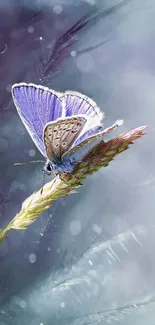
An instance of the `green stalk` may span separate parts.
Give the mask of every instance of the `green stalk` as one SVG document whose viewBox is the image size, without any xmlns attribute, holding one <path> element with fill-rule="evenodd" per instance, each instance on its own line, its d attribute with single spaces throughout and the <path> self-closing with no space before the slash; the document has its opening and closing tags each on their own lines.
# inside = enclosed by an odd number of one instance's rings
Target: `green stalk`
<svg viewBox="0 0 155 325">
<path fill-rule="evenodd" d="M 62 174 L 55 177 L 55 179 L 45 184 L 42 189 L 40 189 L 36 192 L 35 192 L 23 202 L 20 212 L 17 214 L 7 226 L 6 228 L 0 230 L 0 244 L 4 239 L 9 231 L 13 229 L 18 230 L 26 229 L 30 225 L 40 216 L 40 214 L 50 207 L 53 201 L 62 196 L 66 196 L 70 194 L 75 192 L 75 189 L 81 186 L 84 179 L 88 176 L 102 167 L 106 167 L 115 157 L 118 154 L 126 150 L 130 144 L 145 134 L 146 126 L 142 126 L 131 131 L 127 133 L 124 133 L 119 135 L 113 139 L 106 142 L 101 142 L 92 150 L 89 153 L 83 160 L 81 163 L 79 163 L 71 174 Z"/>
</svg>

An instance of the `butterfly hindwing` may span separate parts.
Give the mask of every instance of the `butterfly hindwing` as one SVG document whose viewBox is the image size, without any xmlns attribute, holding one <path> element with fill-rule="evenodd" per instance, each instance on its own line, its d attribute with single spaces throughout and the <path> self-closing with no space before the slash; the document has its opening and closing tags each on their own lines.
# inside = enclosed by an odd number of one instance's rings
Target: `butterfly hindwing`
<svg viewBox="0 0 155 325">
<path fill-rule="evenodd" d="M 101 127 L 97 127 L 89 131 L 86 131 L 83 135 L 78 137 L 78 139 L 74 142 L 74 146 L 69 150 L 65 153 L 64 158 L 67 158 L 72 161 L 73 160 L 77 162 L 77 163 L 81 161 L 95 146 L 101 142 L 104 142 L 104 138 L 110 133 L 123 124 L 123 120 L 117 120 L 114 124 L 109 127 L 105 129 L 104 129 Z M 87 134 L 87 138 L 86 136 Z M 83 141 L 82 139 L 83 137 Z"/>
<path fill-rule="evenodd" d="M 60 159 L 64 155 L 66 151 L 68 151 L 83 129 L 86 122 L 86 118 L 80 116 L 76 116 L 78 117 L 67 118 L 59 120 L 55 122 L 51 122 L 46 125 L 44 132 L 44 142 L 48 159 L 52 161 L 56 159 Z"/>
<path fill-rule="evenodd" d="M 61 117 L 63 117 L 65 110 L 61 100 L 60 99 L 60 94 L 54 91 L 42 86 L 38 86 L 34 84 L 19 83 L 12 86 L 12 94 L 14 102 L 20 117 L 21 117 L 22 121 L 27 129 L 30 135 L 38 148 L 44 156 L 46 156 L 46 152 L 43 140 L 43 131 L 45 126 L 49 121 L 53 121 Z"/>
</svg>

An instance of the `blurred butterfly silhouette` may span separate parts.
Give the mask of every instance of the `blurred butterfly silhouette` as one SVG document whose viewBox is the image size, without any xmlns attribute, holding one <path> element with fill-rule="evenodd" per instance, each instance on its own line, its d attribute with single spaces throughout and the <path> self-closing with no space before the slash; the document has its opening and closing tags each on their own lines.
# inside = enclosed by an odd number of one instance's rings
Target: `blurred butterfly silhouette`
<svg viewBox="0 0 155 325">
<path fill-rule="evenodd" d="M 42 154 L 46 159 L 43 171 L 47 174 L 50 175 L 52 171 L 56 174 L 63 173 L 71 173 L 75 167 L 88 153 L 96 144 L 103 140 L 104 136 L 123 123 L 122 119 L 115 122 L 110 128 L 104 129 L 102 123 L 103 115 L 94 101 L 78 92 L 67 91 L 64 93 L 60 93 L 43 86 L 32 84 L 20 83 L 12 85 L 12 94 L 14 102 L 20 117 L 31 137 Z"/>
</svg>

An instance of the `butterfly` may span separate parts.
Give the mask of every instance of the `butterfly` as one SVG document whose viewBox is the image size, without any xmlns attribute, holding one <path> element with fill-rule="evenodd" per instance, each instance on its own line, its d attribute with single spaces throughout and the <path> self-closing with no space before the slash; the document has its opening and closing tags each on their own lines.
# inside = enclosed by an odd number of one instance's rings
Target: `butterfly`
<svg viewBox="0 0 155 325">
<path fill-rule="evenodd" d="M 63 173 L 71 173 L 75 167 L 88 153 L 98 143 L 103 140 L 104 136 L 122 124 L 122 120 L 118 120 L 109 129 L 104 129 L 102 121 L 104 116 L 95 102 L 88 97 L 80 93 L 72 91 L 67 91 L 63 93 L 58 92 L 43 86 L 33 84 L 20 83 L 12 85 L 12 97 L 18 113 L 22 121 L 38 149 L 46 159 L 43 171 L 47 174 L 50 175 L 52 171 L 56 174 Z"/>
</svg>

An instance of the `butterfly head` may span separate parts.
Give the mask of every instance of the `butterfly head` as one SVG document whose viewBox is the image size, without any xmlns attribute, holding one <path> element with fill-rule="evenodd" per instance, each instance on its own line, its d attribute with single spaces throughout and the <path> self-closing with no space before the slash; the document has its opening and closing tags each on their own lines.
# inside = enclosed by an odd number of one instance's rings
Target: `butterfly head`
<svg viewBox="0 0 155 325">
<path fill-rule="evenodd" d="M 44 167 L 43 168 L 43 173 L 44 173 L 49 176 L 50 174 L 51 176 L 52 170 L 52 165 L 48 159 L 45 163 Z"/>
</svg>

